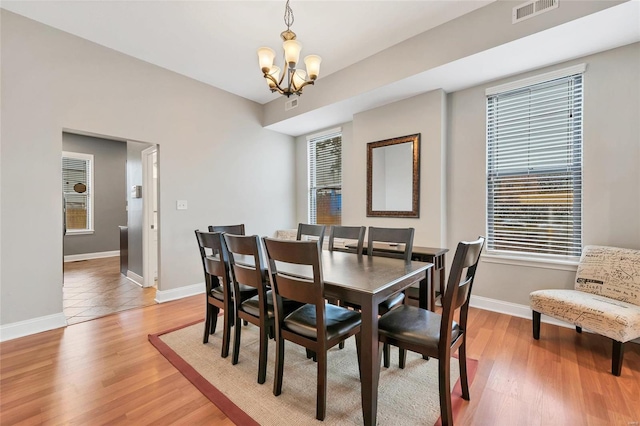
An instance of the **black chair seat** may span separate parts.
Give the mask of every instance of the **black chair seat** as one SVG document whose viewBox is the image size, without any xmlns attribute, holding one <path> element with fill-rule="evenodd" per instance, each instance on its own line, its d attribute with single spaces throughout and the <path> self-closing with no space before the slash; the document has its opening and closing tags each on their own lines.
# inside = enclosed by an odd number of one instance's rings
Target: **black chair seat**
<svg viewBox="0 0 640 426">
<path fill-rule="evenodd" d="M 245 300 L 252 297 L 252 296 L 257 295 L 257 289 L 249 286 L 244 285 L 240 285 L 240 296 L 241 294 L 240 300 Z M 215 298 L 219 300 L 223 300 L 224 298 L 223 291 L 221 286 L 218 286 L 211 289 L 211 295 Z"/>
<path fill-rule="evenodd" d="M 388 299 L 384 301 L 379 304 L 379 315 L 383 315 L 387 313 L 397 306 L 402 304 L 405 297 L 404 293 L 400 292 L 392 296 Z"/>
<path fill-rule="evenodd" d="M 242 303 L 240 307 L 241 310 L 250 314 L 256 317 L 260 316 L 259 307 L 259 299 L 257 294 Z M 299 302 L 283 298 L 283 305 L 284 315 L 291 313 L 302 306 L 303 304 Z M 266 293 L 267 305 L 267 310 L 269 318 L 273 318 L 275 314 L 273 300 L 272 291 L 270 290 Z"/>
<path fill-rule="evenodd" d="M 361 325 L 361 316 L 359 312 L 354 311 L 330 304 L 325 304 L 325 318 L 327 334 L 325 339 L 330 340 L 336 337 L 346 334 L 351 330 Z M 283 327 L 296 333 L 312 339 L 317 339 L 316 330 L 316 306 L 311 304 L 306 304 L 296 310 L 285 318 Z"/>
<path fill-rule="evenodd" d="M 396 309 L 381 317 L 378 323 L 379 335 L 383 335 L 413 345 L 418 345 L 427 349 L 428 352 L 437 352 L 440 339 L 441 315 L 435 313 L 427 310 L 408 305 L 404 305 Z M 454 342 L 460 334 L 460 328 L 458 323 L 453 320 L 451 330 L 451 341 Z"/>
</svg>

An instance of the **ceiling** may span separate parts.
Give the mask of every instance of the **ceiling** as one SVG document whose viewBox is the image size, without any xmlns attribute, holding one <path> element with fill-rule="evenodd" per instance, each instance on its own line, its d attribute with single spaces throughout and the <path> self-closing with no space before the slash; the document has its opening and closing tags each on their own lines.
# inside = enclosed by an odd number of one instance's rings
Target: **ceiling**
<svg viewBox="0 0 640 426">
<path fill-rule="evenodd" d="M 282 53 L 280 33 L 287 28 L 283 20 L 285 1 L 114 1 L 110 0 L 90 1 L 2 1 L 0 7 L 140 59 L 263 104 L 279 96 L 268 91 L 259 69 L 256 51 L 259 47 L 266 46 Z M 320 77 L 326 76 L 411 37 L 490 3 L 495 0 L 449 1 L 316 1 L 294 0 L 290 3 L 295 20 L 291 28 L 296 34 L 303 47 L 301 57 L 308 54 L 319 54 L 322 58 Z"/>
<path fill-rule="evenodd" d="M 249 1 L 239 0 L 217 1 L 123 1 L 109 0 L 87 1 L 1 1 L 0 6 L 5 9 L 262 104 L 278 99 L 279 95 L 270 93 L 258 67 L 256 49 L 266 45 L 282 53 L 280 34 L 286 27 L 283 18 L 285 1 Z M 640 41 L 640 0 L 633 0 L 584 17 L 444 65 L 359 95 L 268 125 L 269 129 L 296 136 L 352 120 L 352 114 L 439 88 L 449 92 Z M 302 56 L 315 53 L 323 57 L 320 79 L 414 36 L 491 3 L 496 0 L 416 0 L 408 1 L 390 0 L 364 1 L 328 0 L 322 1 L 292 0 L 290 4 L 296 20 L 292 26 L 303 46 Z"/>
</svg>

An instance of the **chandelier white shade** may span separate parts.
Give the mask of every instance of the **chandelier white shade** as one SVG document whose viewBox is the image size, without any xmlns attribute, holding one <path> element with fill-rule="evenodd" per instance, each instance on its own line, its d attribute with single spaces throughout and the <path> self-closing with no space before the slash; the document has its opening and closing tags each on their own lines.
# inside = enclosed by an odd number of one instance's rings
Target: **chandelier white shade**
<svg viewBox="0 0 640 426">
<path fill-rule="evenodd" d="M 268 86 L 272 92 L 277 92 L 288 97 L 294 94 L 301 95 L 303 87 L 307 85 L 313 85 L 319 74 L 321 59 L 319 55 L 309 55 L 304 58 L 304 62 L 306 67 L 306 71 L 296 67 L 299 61 L 302 48 L 301 43 L 296 40 L 296 34 L 290 28 L 294 20 L 293 13 L 289 5 L 289 0 L 287 0 L 285 10 L 284 18 L 287 29 L 280 34 L 283 40 L 284 62 L 282 69 L 274 64 L 276 54 L 274 50 L 268 47 L 262 47 L 258 49 L 258 53 L 259 65 Z"/>
</svg>

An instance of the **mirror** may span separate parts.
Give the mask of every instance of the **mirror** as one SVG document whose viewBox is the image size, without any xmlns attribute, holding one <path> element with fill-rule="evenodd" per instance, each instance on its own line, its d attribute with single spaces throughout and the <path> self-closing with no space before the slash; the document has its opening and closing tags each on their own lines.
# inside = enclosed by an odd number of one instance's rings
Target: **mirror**
<svg viewBox="0 0 640 426">
<path fill-rule="evenodd" d="M 415 218 L 419 217 L 419 183 L 420 133 L 396 138 L 367 143 L 367 217 L 400 217 Z"/>
</svg>

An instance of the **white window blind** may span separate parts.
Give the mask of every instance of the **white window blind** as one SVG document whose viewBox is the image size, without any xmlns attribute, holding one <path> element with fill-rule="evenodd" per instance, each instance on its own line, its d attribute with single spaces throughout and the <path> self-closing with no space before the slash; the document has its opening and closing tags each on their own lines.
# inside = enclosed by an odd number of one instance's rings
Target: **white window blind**
<svg viewBox="0 0 640 426">
<path fill-rule="evenodd" d="M 86 154 L 64 152 L 62 158 L 62 180 L 65 208 L 65 220 L 66 230 L 71 233 L 79 231 L 91 231 L 93 226 L 92 192 L 93 180 L 93 156 Z"/>
<path fill-rule="evenodd" d="M 487 96 L 487 252 L 510 252 L 565 256 L 579 256 L 581 252 L 582 214 L 582 139 L 583 75 L 580 73 Z"/>
<path fill-rule="evenodd" d="M 341 224 L 341 217 L 342 205 L 341 201 L 342 177 L 342 165 L 341 132 L 327 134 L 317 137 L 308 138 L 309 192 L 309 223 L 314 224 L 337 225 Z"/>
</svg>

